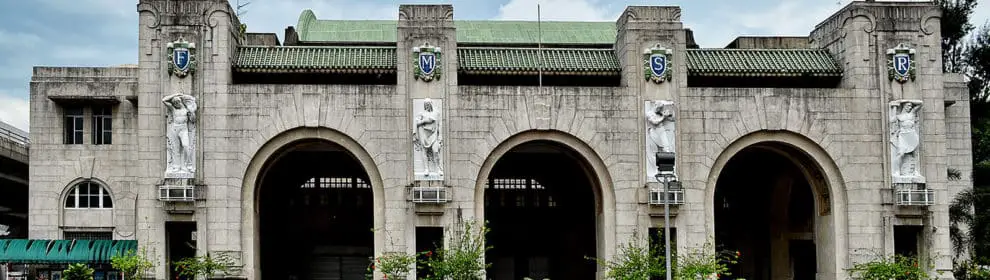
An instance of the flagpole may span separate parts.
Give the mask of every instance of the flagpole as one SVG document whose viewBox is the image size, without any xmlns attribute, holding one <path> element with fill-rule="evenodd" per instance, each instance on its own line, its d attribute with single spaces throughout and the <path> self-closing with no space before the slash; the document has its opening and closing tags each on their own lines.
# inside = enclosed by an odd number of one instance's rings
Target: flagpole
<svg viewBox="0 0 990 280">
<path fill-rule="evenodd" d="M 537 6 L 538 20 L 538 50 L 539 54 L 538 56 L 539 60 L 538 69 L 539 90 L 542 94 L 542 77 L 544 60 L 542 48 L 542 40 L 541 17 L 541 11 L 539 3 Z"/>
</svg>

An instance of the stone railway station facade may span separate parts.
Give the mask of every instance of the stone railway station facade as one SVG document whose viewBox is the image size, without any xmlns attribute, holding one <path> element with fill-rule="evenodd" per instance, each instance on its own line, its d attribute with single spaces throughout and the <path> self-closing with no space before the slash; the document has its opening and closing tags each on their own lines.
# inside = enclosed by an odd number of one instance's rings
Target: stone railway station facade
<svg viewBox="0 0 990 280">
<path fill-rule="evenodd" d="M 89 239 L 135 240 L 156 259 L 155 278 L 171 278 L 169 262 L 188 255 L 225 253 L 233 258 L 239 276 L 249 279 L 360 279 L 373 255 L 394 251 L 414 252 L 430 248 L 461 220 L 486 220 L 491 228 L 488 279 L 597 279 L 601 269 L 583 257 L 611 258 L 623 243 L 651 240 L 664 230 L 661 181 L 677 179 L 669 196 L 673 240 L 680 252 L 711 242 L 743 254 L 733 276 L 749 279 L 848 279 L 847 269 L 880 253 L 914 254 L 932 262 L 931 271 L 951 279 L 948 203 L 957 192 L 972 188 L 969 107 L 962 77 L 941 72 L 939 9 L 928 2 L 854 2 L 835 12 L 804 37 L 740 37 L 724 48 L 699 48 L 682 22 L 680 7 L 630 6 L 613 22 L 456 21 L 451 5 L 401 5 L 396 20 L 327 20 L 303 10 L 297 25 L 286 28 L 282 43 L 274 34 L 246 33 L 226 0 L 140 0 L 138 65 L 114 67 L 35 67 L 31 84 L 29 239 L 38 240 Z M 675 172 L 657 176 L 657 152 L 675 155 Z"/>
</svg>

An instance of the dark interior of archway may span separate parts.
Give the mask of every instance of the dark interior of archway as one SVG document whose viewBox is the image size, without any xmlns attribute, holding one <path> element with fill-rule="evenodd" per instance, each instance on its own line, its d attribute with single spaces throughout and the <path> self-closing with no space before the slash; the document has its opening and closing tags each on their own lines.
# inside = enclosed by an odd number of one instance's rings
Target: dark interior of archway
<svg viewBox="0 0 990 280">
<path fill-rule="evenodd" d="M 723 276 L 723 279 L 767 280 L 777 278 L 774 274 L 783 271 L 790 274 L 796 280 L 814 280 L 816 271 L 816 260 L 813 223 L 814 203 L 811 186 L 795 163 L 778 152 L 786 147 L 776 147 L 772 150 L 759 146 L 752 146 L 742 150 L 728 161 L 718 178 L 714 199 L 716 240 L 717 249 L 724 254 L 741 253 L 737 265 L 730 265 L 732 276 Z"/>
<path fill-rule="evenodd" d="M 299 143 L 286 150 L 266 168 L 257 196 L 259 203 L 260 263 L 263 279 L 290 279 L 311 280 L 327 279 L 362 280 L 374 250 L 373 233 L 373 197 L 367 174 L 356 159 L 337 145 L 324 142 Z"/>
<path fill-rule="evenodd" d="M 585 257 L 596 257 L 596 198 L 582 158 L 569 149 L 551 142 L 536 141 L 517 146 L 500 158 L 491 171 L 485 193 L 485 217 L 491 230 L 487 240 L 492 249 L 486 253 L 486 261 L 492 264 L 487 273 L 488 279 L 513 280 L 529 277 L 535 279 L 595 279 L 596 264 Z"/>
</svg>

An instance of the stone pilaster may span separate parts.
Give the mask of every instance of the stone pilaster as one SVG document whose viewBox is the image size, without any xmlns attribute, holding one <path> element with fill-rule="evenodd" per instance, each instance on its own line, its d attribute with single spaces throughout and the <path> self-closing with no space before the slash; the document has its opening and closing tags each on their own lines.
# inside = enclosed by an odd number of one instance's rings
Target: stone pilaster
<svg viewBox="0 0 990 280">
<path fill-rule="evenodd" d="M 671 140 L 668 149 L 679 146 L 676 131 L 677 101 L 687 85 L 686 50 L 686 32 L 681 21 L 681 8 L 674 6 L 630 6 L 622 13 L 617 21 L 617 35 L 614 47 L 621 69 L 621 86 L 632 94 L 640 97 L 636 110 L 640 119 L 638 131 L 641 157 L 639 168 L 640 174 L 638 188 L 644 188 L 635 192 L 619 192 L 629 194 L 648 193 L 645 186 L 659 184 L 653 179 L 647 177 L 654 174 L 656 148 L 652 146 L 656 140 L 651 141 L 647 127 L 667 131 L 672 137 L 663 137 L 664 133 L 653 133 L 654 138 L 662 138 Z M 632 238 L 636 238 L 641 242 L 647 242 L 649 228 L 654 226 L 663 228 L 663 224 L 653 225 L 650 218 L 651 212 L 659 211 L 646 204 L 640 204 L 631 210 L 616 212 L 617 217 L 638 217 L 634 219 L 617 219 L 616 244 L 624 244 Z M 671 226 L 678 228 L 676 238 L 680 247 L 703 243 L 706 238 L 703 225 L 699 224 L 692 230 L 684 220 L 703 220 L 704 208 L 700 205 L 694 206 L 680 205 L 676 219 L 671 217 Z M 704 190 L 703 182 L 699 185 L 693 185 L 685 181 L 684 189 Z M 661 107 L 668 109 L 671 114 L 661 114 L 652 110 Z M 647 125 L 650 120 L 659 120 L 664 117 L 664 121 Z M 635 198 L 626 199 L 618 198 L 627 201 L 636 201 Z M 635 221 L 635 224 L 624 224 L 629 221 Z"/>
<path fill-rule="evenodd" d="M 212 110 L 227 106 L 225 99 L 231 79 L 230 66 L 237 46 L 241 40 L 240 23 L 227 1 L 216 0 L 182 1 L 142 0 L 137 6 L 139 17 L 139 47 L 138 124 L 138 150 L 133 169 L 143 176 L 138 179 L 139 195 L 137 221 L 138 227 L 137 238 L 142 247 L 155 254 L 156 267 L 155 279 L 166 279 L 166 251 L 164 223 L 170 220 L 191 220 L 197 222 L 198 254 L 220 251 L 232 252 L 235 259 L 240 259 L 240 240 L 229 236 L 239 236 L 240 215 L 230 216 L 226 205 L 225 201 L 201 201 L 196 203 L 196 212 L 193 216 L 168 214 L 158 200 L 157 186 L 163 183 L 166 159 L 166 113 L 162 98 L 173 93 L 183 93 L 195 97 L 198 106 L 195 129 L 191 140 L 195 149 L 195 172 L 188 183 L 200 185 L 227 184 L 227 174 L 215 174 L 216 168 L 204 168 L 226 165 L 226 162 L 210 162 L 204 155 L 211 149 L 217 148 L 204 145 L 211 132 L 224 128 Z M 189 69 L 177 72 L 170 59 L 171 50 L 179 47 L 189 48 Z M 240 188 L 219 188 L 235 191 Z M 218 197 L 230 197 L 224 193 Z"/>
<path fill-rule="evenodd" d="M 951 249 L 948 232 L 948 204 L 952 198 L 946 196 L 947 183 L 946 130 L 939 22 L 940 13 L 938 8 L 930 3 L 884 2 L 852 2 L 818 25 L 811 35 L 811 47 L 829 50 L 845 70 L 840 87 L 863 90 L 876 99 L 877 125 L 883 129 L 877 132 L 882 140 L 875 147 L 893 155 L 891 143 L 896 142 L 897 122 L 891 102 L 905 100 L 923 104 L 915 119 L 919 145 L 914 152 L 920 172 L 919 180 L 922 187 L 936 191 L 934 204 L 925 209 L 931 216 L 905 215 L 904 209 L 883 199 L 904 178 L 895 178 L 893 170 L 900 170 L 892 156 L 885 157 L 883 173 L 870 176 L 885 182 L 881 185 L 855 183 L 846 185 L 849 192 L 874 192 L 879 195 L 849 197 L 849 217 L 870 215 L 868 219 L 856 219 L 863 224 L 849 223 L 849 264 L 867 261 L 872 257 L 870 251 L 883 251 L 883 242 L 874 242 L 876 233 L 888 230 L 894 225 L 925 223 L 925 228 L 931 228 L 934 232 L 922 235 L 932 247 L 922 253 L 934 263 L 933 272 L 951 269 Z M 892 217 L 891 223 L 885 226 L 881 221 L 885 217 Z M 895 55 L 905 55 L 906 60 L 895 62 Z M 942 273 L 936 277 L 949 278 L 949 273 Z"/>
<path fill-rule="evenodd" d="M 435 111 L 429 115 L 436 119 L 436 125 L 439 130 L 439 151 L 435 156 L 437 163 L 431 164 L 424 153 L 430 147 L 421 147 L 415 150 L 412 138 L 404 149 L 409 151 L 406 179 L 401 181 L 409 182 L 400 186 L 386 186 L 386 217 L 404 217 L 401 219 L 391 218 L 386 221 L 386 231 L 394 233 L 404 233 L 401 238 L 394 238 L 384 245 L 384 251 L 404 250 L 410 253 L 415 252 L 415 234 L 418 221 L 432 220 L 419 218 L 414 204 L 409 199 L 409 186 L 446 188 L 449 196 L 462 192 L 473 193 L 473 188 L 447 188 L 450 169 L 448 164 L 447 133 L 450 121 L 447 117 L 447 99 L 457 91 L 457 49 L 456 36 L 453 18 L 453 7 L 449 5 L 400 5 L 397 35 L 397 91 L 406 97 L 409 136 L 414 137 L 413 132 L 418 130 L 414 122 L 420 114 L 424 113 L 426 104 Z M 455 207 L 448 204 L 441 222 L 449 229 L 456 220 L 459 211 Z M 429 137 L 420 132 L 417 136 Z M 435 171 L 439 168 L 443 173 Z"/>
</svg>

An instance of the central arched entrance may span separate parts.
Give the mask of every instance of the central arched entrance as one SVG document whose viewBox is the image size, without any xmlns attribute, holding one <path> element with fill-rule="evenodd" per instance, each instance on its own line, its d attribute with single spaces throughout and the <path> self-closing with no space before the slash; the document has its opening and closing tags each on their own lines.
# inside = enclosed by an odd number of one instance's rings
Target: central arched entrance
<svg viewBox="0 0 990 280">
<path fill-rule="evenodd" d="M 841 270 L 845 262 L 845 238 L 844 193 L 838 169 L 824 151 L 813 142 L 802 136 L 787 132 L 773 132 L 761 131 L 743 137 L 727 147 L 712 168 L 713 176 L 709 178 L 709 198 L 716 248 L 726 253 L 741 254 L 738 263 L 730 266 L 732 279 L 740 278 L 756 280 L 789 280 L 840 279 L 846 275 Z"/>
<path fill-rule="evenodd" d="M 369 160 L 366 153 L 349 138 L 330 129 L 294 129 L 277 136 L 259 150 L 256 160 L 263 159 L 263 165 L 253 160 L 246 176 L 256 175 L 245 186 L 254 186 L 245 196 L 254 198 L 253 208 L 254 216 L 246 229 L 254 231 L 254 242 L 248 243 L 254 279 L 364 279 L 370 258 L 374 255 L 376 239 L 373 230 L 379 222 L 375 216 L 380 216 L 377 197 L 381 181 L 374 169 L 368 172 Z"/>
<path fill-rule="evenodd" d="M 609 252 L 602 251 L 611 240 L 604 237 L 614 234 L 614 229 L 605 225 L 614 223 L 605 213 L 613 213 L 613 199 L 609 191 L 608 176 L 599 158 L 582 142 L 566 134 L 554 131 L 525 132 L 512 137 L 496 147 L 483 166 L 479 177 L 478 206 L 491 231 L 487 239 L 492 249 L 486 253 L 486 261 L 492 264 L 486 273 L 487 279 L 522 279 L 526 277 L 534 279 L 596 279 L 597 264 L 587 258 L 602 257 Z"/>
</svg>

